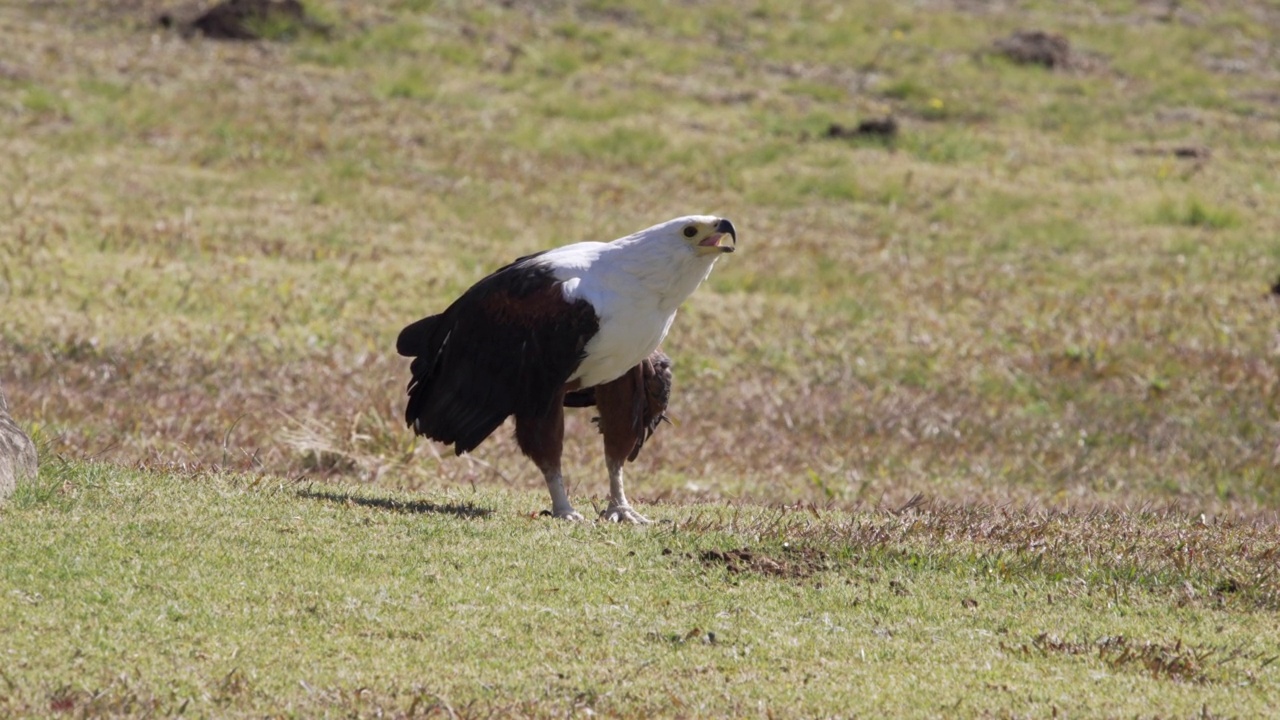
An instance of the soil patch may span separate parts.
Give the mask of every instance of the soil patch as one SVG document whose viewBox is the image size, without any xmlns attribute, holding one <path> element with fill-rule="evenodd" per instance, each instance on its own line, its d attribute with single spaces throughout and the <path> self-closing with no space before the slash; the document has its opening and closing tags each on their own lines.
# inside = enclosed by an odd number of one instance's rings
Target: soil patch
<svg viewBox="0 0 1280 720">
<path fill-rule="evenodd" d="M 1009 37 L 996 40 L 994 44 L 996 52 L 1019 64 L 1032 64 L 1054 69 L 1065 69 L 1072 64 L 1072 55 L 1069 41 L 1061 35 L 1036 30 L 1034 31 L 1018 31 Z"/>
<path fill-rule="evenodd" d="M 1188 145 L 1189 146 L 1159 147 L 1145 147 L 1135 149 L 1135 154 L 1147 156 L 1171 156 L 1181 159 L 1208 160 L 1212 154 L 1209 147 Z"/>
<path fill-rule="evenodd" d="M 895 118 L 889 117 L 863 120 L 854 127 L 845 126 L 837 123 L 832 123 L 829 127 L 826 134 L 828 138 L 842 139 L 863 138 L 891 139 L 897 137 L 899 125 Z"/>
<path fill-rule="evenodd" d="M 308 15 L 305 8 L 299 0 L 223 0 L 189 21 L 180 21 L 174 13 L 163 13 L 158 18 L 158 23 L 164 27 L 177 27 L 187 34 L 200 34 L 209 39 L 220 40 L 249 41 L 290 37 L 304 31 L 327 33 L 328 28 Z"/>
<path fill-rule="evenodd" d="M 765 575 L 791 579 L 803 579 L 830 567 L 826 553 L 819 550 L 803 548 L 787 548 L 781 553 L 771 555 L 758 550 L 742 548 L 727 551 L 715 550 L 707 550 L 700 553 L 698 558 L 705 566 L 722 565 L 731 573 L 753 572 Z"/>
<path fill-rule="evenodd" d="M 1029 642 L 1018 645 L 1000 644 L 1006 651 L 1028 656 L 1071 655 L 1094 655 L 1116 670 L 1131 670 L 1149 675 L 1154 678 L 1197 684 L 1205 684 L 1225 681 L 1221 674 L 1221 667 L 1238 659 L 1257 660 L 1263 659 L 1237 649 L 1229 650 L 1208 646 L 1188 645 L 1179 640 L 1168 643 L 1140 641 L 1122 636 L 1104 636 L 1093 642 L 1064 640 L 1043 632 Z"/>
</svg>

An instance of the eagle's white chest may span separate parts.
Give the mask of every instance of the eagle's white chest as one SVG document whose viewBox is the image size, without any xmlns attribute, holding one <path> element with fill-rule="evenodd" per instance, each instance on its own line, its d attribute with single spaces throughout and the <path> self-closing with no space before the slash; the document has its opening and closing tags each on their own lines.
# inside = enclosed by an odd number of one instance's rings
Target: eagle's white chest
<svg viewBox="0 0 1280 720">
<path fill-rule="evenodd" d="M 635 254 L 629 258 L 625 248 L 613 248 L 609 262 L 600 262 L 601 251 L 611 252 L 597 244 L 590 244 L 581 251 L 590 255 L 584 263 L 569 262 L 555 271 L 567 300 L 585 299 L 593 306 L 599 319 L 599 329 L 584 348 L 585 357 L 569 381 L 578 380 L 582 388 L 592 387 L 615 379 L 639 363 L 658 347 L 670 328 L 679 306 L 710 272 L 712 261 L 695 257 L 691 253 L 670 255 L 658 253 Z"/>
<path fill-rule="evenodd" d="M 675 316 L 675 311 L 664 312 L 658 307 L 644 307 L 634 303 L 621 303 L 605 307 L 604 312 L 597 308 L 600 319 L 600 330 L 586 345 L 584 359 L 571 380 L 579 380 L 584 388 L 611 381 L 639 363 L 657 348 L 664 338 Z"/>
</svg>

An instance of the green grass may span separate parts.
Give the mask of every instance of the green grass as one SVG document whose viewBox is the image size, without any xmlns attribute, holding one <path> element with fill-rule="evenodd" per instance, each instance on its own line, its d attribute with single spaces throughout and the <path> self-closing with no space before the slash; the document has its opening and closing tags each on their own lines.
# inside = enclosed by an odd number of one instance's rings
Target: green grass
<svg viewBox="0 0 1280 720">
<path fill-rule="evenodd" d="M 1158 222 L 1175 225 L 1183 225 L 1191 227 L 1202 227 L 1208 229 L 1225 229 L 1239 224 L 1239 216 L 1229 208 L 1207 205 L 1194 197 L 1183 203 L 1176 203 L 1170 200 L 1162 201 L 1156 210 L 1156 218 Z"/>
<path fill-rule="evenodd" d="M 654 528 L 563 524 L 535 517 L 541 494 L 464 488 L 424 496 L 267 478 L 152 473 L 54 461 L 1 512 L 0 543 L 32 552 L 12 554 L 0 569 L 0 626 L 7 684 L 0 705 L 7 714 L 292 716 L 433 714 L 550 716 L 591 711 L 611 716 L 784 714 L 789 715 L 1188 715 L 1202 711 L 1261 714 L 1274 704 L 1280 637 L 1269 620 L 1280 602 L 1273 566 L 1280 539 L 1273 527 L 1187 521 L 1157 514 L 1032 515 L 1015 522 L 999 511 L 940 506 L 853 514 L 828 510 L 658 506 Z"/>
<path fill-rule="evenodd" d="M 3 571 L 6 633 L 0 695 L 14 713 L 147 714 L 280 715 L 407 713 L 550 715 L 585 707 L 613 715 L 861 714 L 1004 715 L 1260 714 L 1276 698 L 1272 524 L 1280 507 L 1276 346 L 1280 131 L 1267 39 L 1280 34 L 1269 5 L 1179 3 L 1170 17 L 1147 3 L 1026 3 L 994 15 L 956 6 L 724 0 L 667 6 L 624 0 L 571 3 L 308 2 L 328 32 L 273 31 L 276 41 L 219 44 L 156 28 L 161 2 L 0 3 L 0 374 L 12 412 L 41 438 L 45 478 L 0 511 L 0 547 L 21 549 Z M 395 334 L 510 258 L 569 241 L 612 238 L 693 211 L 732 217 L 741 241 L 682 311 L 664 347 L 677 363 L 672 416 L 629 471 L 631 497 L 666 524 L 646 530 L 563 526 L 526 517 L 546 504 L 540 479 L 504 428 L 468 458 L 414 440 L 401 421 L 407 364 L 393 352 Z M 1063 72 L 1015 65 L 990 53 L 993 40 L 1025 27 L 1064 33 L 1080 61 Z M 583 508 L 606 486 L 590 412 L 571 413 L 565 457 L 572 493 Z M 787 542 L 822 560 L 802 577 L 728 570 L 700 553 L 745 548 L 781 563 Z M 892 141 L 827 139 L 828 127 L 892 115 L 901 129 Z M 469 503 L 492 513 L 468 518 L 430 509 Z M 892 514 L 920 494 L 924 508 Z"/>
</svg>

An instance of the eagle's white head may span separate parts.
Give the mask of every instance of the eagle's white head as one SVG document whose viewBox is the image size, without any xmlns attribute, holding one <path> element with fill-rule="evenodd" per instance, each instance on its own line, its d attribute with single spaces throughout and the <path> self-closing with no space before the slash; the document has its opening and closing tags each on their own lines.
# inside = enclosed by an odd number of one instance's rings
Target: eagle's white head
<svg viewBox="0 0 1280 720">
<path fill-rule="evenodd" d="M 668 220 L 609 243 L 599 257 L 597 270 L 620 287 L 627 282 L 636 282 L 650 298 L 656 298 L 658 308 L 663 312 L 673 312 L 709 274 L 718 258 L 736 249 L 736 229 L 729 220 L 713 215 L 689 215 Z M 636 303 L 646 303 L 647 299 L 637 298 Z"/>
<path fill-rule="evenodd" d="M 671 243 L 682 243 L 692 249 L 697 256 L 712 259 L 724 253 L 733 252 L 736 248 L 736 229 L 729 220 L 712 215 L 692 215 L 672 219 L 637 232 L 622 241 L 632 240 L 649 241 L 659 240 Z"/>
</svg>

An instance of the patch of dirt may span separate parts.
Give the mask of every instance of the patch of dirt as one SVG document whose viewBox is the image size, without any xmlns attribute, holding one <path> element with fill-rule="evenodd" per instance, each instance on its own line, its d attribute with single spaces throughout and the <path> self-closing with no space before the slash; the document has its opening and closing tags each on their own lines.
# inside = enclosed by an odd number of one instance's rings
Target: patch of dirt
<svg viewBox="0 0 1280 720">
<path fill-rule="evenodd" d="M 789 579 L 803 579 L 830 567 L 826 553 L 813 549 L 788 547 L 779 555 L 770 555 L 760 551 L 743 548 L 728 551 L 712 550 L 702 551 L 697 558 L 707 566 L 723 565 L 732 573 L 754 572 L 759 574 Z"/>
<path fill-rule="evenodd" d="M 826 134 L 827 138 L 841 139 L 864 138 L 893 139 L 898 135 L 899 125 L 895 117 L 890 116 L 883 118 L 862 120 L 856 127 L 849 127 L 833 122 L 829 127 Z"/>
<path fill-rule="evenodd" d="M 1068 641 L 1046 633 L 1040 633 L 1028 643 L 1017 645 L 1001 644 L 1002 649 L 1024 655 L 1094 655 L 1114 669 L 1136 671 L 1156 678 L 1196 684 L 1222 683 L 1231 681 L 1233 672 L 1248 671 L 1245 667 L 1259 661 L 1264 666 L 1269 662 L 1262 654 L 1248 653 L 1239 648 L 1230 649 L 1203 645 L 1186 645 L 1180 639 L 1169 643 L 1139 641 L 1123 636 L 1104 636 L 1095 641 Z M 1236 667 L 1226 667 L 1235 662 Z"/>
<path fill-rule="evenodd" d="M 179 19 L 179 12 L 163 12 L 157 19 L 158 24 L 167 28 L 176 27 L 189 34 L 198 33 L 209 39 L 220 40 L 251 41 L 263 39 L 262 28 L 274 26 L 283 29 L 285 34 L 302 30 L 314 31 L 324 33 L 328 31 L 327 27 L 307 15 L 305 8 L 299 0 L 223 0 L 192 19 L 184 21 Z"/>
<path fill-rule="evenodd" d="M 1073 60 L 1069 41 L 1064 36 L 1037 30 L 1031 31 L 1016 31 L 1009 37 L 996 40 L 994 44 L 996 52 L 1019 64 L 1032 64 L 1054 69 L 1065 69 L 1071 66 Z"/>
<path fill-rule="evenodd" d="M 1146 156 L 1171 156 L 1181 159 L 1208 160 L 1212 154 L 1209 147 L 1189 145 L 1187 146 L 1161 147 L 1145 147 L 1135 149 L 1135 154 Z"/>
</svg>

